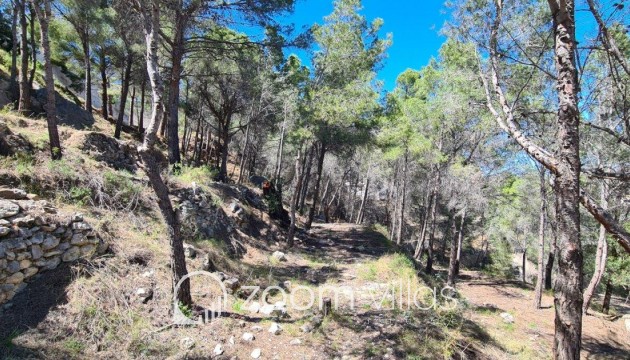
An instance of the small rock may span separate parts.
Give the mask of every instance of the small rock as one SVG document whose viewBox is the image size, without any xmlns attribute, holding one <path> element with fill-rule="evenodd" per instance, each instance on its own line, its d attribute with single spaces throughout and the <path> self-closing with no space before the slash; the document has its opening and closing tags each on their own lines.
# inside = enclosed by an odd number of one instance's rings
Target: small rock
<svg viewBox="0 0 630 360">
<path fill-rule="evenodd" d="M 154 270 L 150 270 L 145 272 L 140 276 L 147 278 L 148 277 L 150 277 L 154 275 Z"/>
<path fill-rule="evenodd" d="M 235 342 L 234 336 L 231 336 L 228 341 L 232 346 L 233 344 L 234 346 Z"/>
<path fill-rule="evenodd" d="M 81 253 L 80 249 L 77 247 L 72 247 L 63 253 L 62 257 L 62 261 L 67 262 L 71 262 L 76 260 L 80 257 Z"/>
<path fill-rule="evenodd" d="M 7 227 L 3 226 L 0 226 L 0 236 L 4 236 L 10 233 L 11 231 L 11 229 Z"/>
<path fill-rule="evenodd" d="M 38 245 L 32 245 L 31 247 L 31 251 L 32 259 L 35 260 L 39 259 L 43 256 L 43 252 L 40 246 Z"/>
<path fill-rule="evenodd" d="M 25 216 L 13 219 L 12 222 L 15 225 L 21 227 L 27 227 L 33 225 L 35 220 L 34 219 L 34 218 L 28 215 L 26 216 Z"/>
<path fill-rule="evenodd" d="M 231 278 L 223 281 L 223 283 L 230 294 L 234 293 L 240 286 L 240 283 L 238 279 L 236 278 Z"/>
<path fill-rule="evenodd" d="M 223 346 L 221 344 L 217 344 L 215 347 L 213 352 L 215 356 L 218 356 L 223 354 L 224 352 Z"/>
<path fill-rule="evenodd" d="M 242 340 L 245 341 L 249 342 L 253 341 L 255 337 L 254 336 L 252 333 L 246 332 L 242 335 Z"/>
<path fill-rule="evenodd" d="M 10 284 L 17 284 L 21 283 L 24 279 L 24 274 L 20 272 L 17 272 L 12 275 L 8 277 L 4 280 L 5 283 Z"/>
<path fill-rule="evenodd" d="M 34 267 L 30 267 L 24 270 L 24 276 L 25 278 L 29 278 L 33 276 L 39 272 L 38 268 Z"/>
<path fill-rule="evenodd" d="M 503 320 L 504 324 L 505 323 L 511 324 L 509 323 L 514 323 L 514 317 L 510 314 L 506 312 L 504 312 L 500 314 L 500 316 Z"/>
<path fill-rule="evenodd" d="M 272 257 L 279 261 L 287 261 L 286 254 L 282 252 L 278 251 L 275 251 L 272 255 Z"/>
<path fill-rule="evenodd" d="M 251 330 L 254 331 L 259 332 L 263 330 L 264 329 L 260 326 L 257 325 L 253 326 L 252 325 Z"/>
<path fill-rule="evenodd" d="M 74 222 L 82 222 L 83 220 L 83 214 L 79 213 L 76 213 L 72 216 L 71 221 Z"/>
<path fill-rule="evenodd" d="M 312 323 L 308 322 L 309 323 L 306 323 L 300 327 L 300 330 L 305 333 L 309 333 L 313 331 L 314 329 L 314 327 Z"/>
<path fill-rule="evenodd" d="M 249 312 L 254 314 L 259 312 L 261 308 L 260 303 L 258 302 L 254 302 L 248 307 Z"/>
<path fill-rule="evenodd" d="M 184 244 L 184 248 L 185 256 L 188 258 L 194 259 L 196 257 L 197 253 L 197 249 L 195 249 L 192 245 L 186 244 Z"/>
<path fill-rule="evenodd" d="M 54 248 L 58 246 L 60 241 L 59 238 L 52 236 L 47 236 L 44 240 L 42 244 L 42 249 L 45 250 L 49 250 Z"/>
<path fill-rule="evenodd" d="M 0 199 L 0 218 L 5 218 L 13 216 L 18 214 L 20 210 L 20 207 L 16 204 L 10 201 L 6 200 Z"/>
<path fill-rule="evenodd" d="M 302 343 L 303 342 L 299 339 L 298 338 L 294 339 L 290 341 L 290 345 L 301 345 Z"/>
<path fill-rule="evenodd" d="M 189 337 L 185 337 L 180 340 L 180 348 L 183 350 L 188 350 L 192 349 L 195 345 L 195 343 L 193 339 Z"/>
<path fill-rule="evenodd" d="M 273 322 L 268 330 L 271 333 L 275 335 L 281 334 L 280 333 L 282 329 L 278 323 Z"/>
<path fill-rule="evenodd" d="M 260 358 L 261 354 L 261 349 L 259 348 L 257 348 L 252 351 L 251 356 L 252 358 L 256 359 Z"/>
</svg>

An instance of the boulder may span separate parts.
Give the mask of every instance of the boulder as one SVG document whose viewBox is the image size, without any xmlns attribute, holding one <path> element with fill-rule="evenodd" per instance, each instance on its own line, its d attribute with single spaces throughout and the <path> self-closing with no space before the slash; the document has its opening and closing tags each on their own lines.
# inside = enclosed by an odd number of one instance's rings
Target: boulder
<svg viewBox="0 0 630 360">
<path fill-rule="evenodd" d="M 185 337 L 180 340 L 180 348 L 183 350 L 191 350 L 195 345 L 195 343 L 193 339 L 189 337 Z"/>
<path fill-rule="evenodd" d="M 80 257 L 81 253 L 79 247 L 73 246 L 64 252 L 62 256 L 62 261 L 67 262 L 71 262 L 76 260 Z"/>
</svg>

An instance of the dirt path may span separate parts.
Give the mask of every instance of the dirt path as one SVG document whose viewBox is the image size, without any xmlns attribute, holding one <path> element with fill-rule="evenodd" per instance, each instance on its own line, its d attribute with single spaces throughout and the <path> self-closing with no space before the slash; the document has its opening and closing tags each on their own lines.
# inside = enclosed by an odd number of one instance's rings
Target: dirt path
<svg viewBox="0 0 630 360">
<path fill-rule="evenodd" d="M 471 319 L 481 325 L 510 352 L 521 352 L 536 358 L 540 357 L 544 358 L 549 357 L 549 352 L 552 346 L 554 330 L 554 319 L 553 298 L 550 293 L 544 293 L 542 302 L 545 309 L 537 310 L 533 309 L 534 293 L 532 286 L 523 286 L 517 282 L 501 282 L 486 278 L 477 272 L 466 271 L 462 273 L 466 279 L 459 284 L 459 290 L 470 303 L 473 310 L 468 313 Z M 585 316 L 583 320 L 583 359 L 630 359 L 630 334 L 625 328 L 623 320 L 610 321 L 594 316 Z M 504 312 L 509 312 L 514 318 L 514 324 L 506 324 L 499 315 Z"/>
</svg>

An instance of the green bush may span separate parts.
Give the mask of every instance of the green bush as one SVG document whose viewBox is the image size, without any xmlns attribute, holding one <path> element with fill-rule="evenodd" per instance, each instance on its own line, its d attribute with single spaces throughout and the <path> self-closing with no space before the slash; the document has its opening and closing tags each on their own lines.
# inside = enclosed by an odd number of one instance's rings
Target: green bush
<svg viewBox="0 0 630 360">
<path fill-rule="evenodd" d="M 110 197 L 113 205 L 126 207 L 137 202 L 139 196 L 142 191 L 142 186 L 135 183 L 133 181 L 130 174 L 126 174 L 114 171 L 108 171 L 103 174 L 103 189 Z"/>
<path fill-rule="evenodd" d="M 201 185 L 210 183 L 217 176 L 218 172 L 217 170 L 207 165 L 198 167 L 182 166 L 181 168 L 175 176 L 179 180 L 188 184 L 192 184 L 194 182 Z"/>
<path fill-rule="evenodd" d="M 77 205 L 84 206 L 86 205 L 91 201 L 92 193 L 91 189 L 84 187 L 78 186 L 76 187 L 72 187 L 69 192 L 69 196 L 72 201 L 74 201 Z"/>
</svg>

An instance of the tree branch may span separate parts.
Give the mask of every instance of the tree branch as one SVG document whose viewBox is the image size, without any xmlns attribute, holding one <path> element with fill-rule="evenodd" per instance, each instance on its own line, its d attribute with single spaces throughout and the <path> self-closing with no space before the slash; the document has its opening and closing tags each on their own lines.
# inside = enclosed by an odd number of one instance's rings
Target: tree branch
<svg viewBox="0 0 630 360">
<path fill-rule="evenodd" d="M 608 233 L 612 235 L 623 248 L 626 252 L 630 254 L 630 234 L 619 224 L 615 221 L 611 215 L 602 208 L 582 189 L 580 189 L 580 202 L 599 223 L 604 226 Z"/>
</svg>

